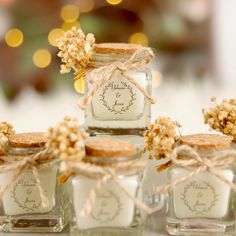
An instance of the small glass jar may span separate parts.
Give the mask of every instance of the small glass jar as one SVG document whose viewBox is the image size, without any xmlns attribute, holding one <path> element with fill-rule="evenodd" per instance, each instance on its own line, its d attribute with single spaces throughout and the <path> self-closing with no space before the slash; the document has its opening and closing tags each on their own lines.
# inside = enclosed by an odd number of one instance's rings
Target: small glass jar
<svg viewBox="0 0 236 236">
<path fill-rule="evenodd" d="M 202 171 L 193 177 L 173 187 L 169 194 L 169 197 L 167 209 L 167 230 L 169 234 L 174 235 L 234 235 L 235 215 L 235 204 L 234 206 L 235 193 L 230 186 L 214 175 L 206 171 Z M 231 145 L 231 138 L 222 135 L 212 134 L 197 134 L 193 135 L 183 136 L 180 141 L 183 144 L 193 147 L 198 153 L 200 157 L 210 161 L 215 156 L 223 153 L 230 149 Z M 169 171 L 169 179 L 170 183 L 175 181 L 189 174 L 195 170 L 192 167 L 186 168 L 172 166 Z M 235 174 L 231 166 L 227 168 L 221 168 L 217 171 L 231 182 L 235 182 Z M 181 154 L 180 158 L 187 160 L 190 157 Z"/>
<path fill-rule="evenodd" d="M 150 103 L 136 87 L 128 81 L 121 71 L 116 70 L 112 75 L 112 78 L 99 89 L 94 95 L 91 102 L 86 110 L 85 117 L 85 124 L 88 130 L 92 134 L 107 134 L 124 135 L 126 134 L 141 135 L 150 122 Z M 95 67 L 103 66 L 111 64 L 113 62 L 123 62 L 128 59 L 138 48 L 138 45 L 117 43 L 107 43 L 103 44 L 96 44 L 95 51 Z M 152 77 L 150 69 L 147 67 L 144 72 L 132 71 L 128 72 L 129 76 L 133 77 L 150 95 L 152 91 Z M 147 61 L 148 56 L 145 52 L 138 60 Z M 90 84 L 87 84 L 86 94 L 90 88 Z M 88 73 L 86 77 L 90 78 L 90 73 Z"/>
<path fill-rule="evenodd" d="M 85 203 L 89 196 L 90 192 L 95 186 L 101 177 L 89 177 L 82 175 L 76 175 L 72 181 L 73 211 L 73 215 L 71 228 L 71 232 L 73 235 L 100 236 L 108 235 L 119 236 L 137 236 L 142 235 L 143 227 L 145 222 L 146 216 L 145 212 L 137 207 L 131 199 L 111 180 L 105 183 L 97 193 L 95 203 L 89 216 L 85 217 L 80 216 L 80 212 L 85 205 Z M 111 167 L 115 165 L 129 161 L 137 162 L 141 156 L 139 152 L 137 153 L 135 145 L 124 141 L 112 140 L 106 140 L 95 140 L 87 142 L 86 147 L 86 154 L 85 161 L 93 164 L 97 166 Z M 141 200 L 142 196 L 141 187 L 144 170 L 122 171 L 117 177 L 120 184 L 130 192 L 133 197 Z"/>
<path fill-rule="evenodd" d="M 4 193 L 1 200 L 0 211 L 0 218 L 1 230 L 5 232 L 60 232 L 67 224 L 69 216 L 69 198 L 65 186 L 57 184 L 58 169 L 58 163 L 54 163 L 53 165 L 42 165 L 37 167 L 42 188 L 48 201 L 48 205 L 45 207 L 42 206 L 42 202 L 36 180 L 31 168 L 25 169 Z M 43 150 L 47 140 L 45 133 L 23 133 L 14 135 L 9 138 L 9 144 L 7 154 L 0 158 L 4 160 L 3 165 L 10 165 L 14 162 L 20 161 L 24 158 L 32 158 L 32 156 Z M 8 182 L 18 171 L 18 168 L 0 173 L 0 186 L 5 186 Z"/>
</svg>

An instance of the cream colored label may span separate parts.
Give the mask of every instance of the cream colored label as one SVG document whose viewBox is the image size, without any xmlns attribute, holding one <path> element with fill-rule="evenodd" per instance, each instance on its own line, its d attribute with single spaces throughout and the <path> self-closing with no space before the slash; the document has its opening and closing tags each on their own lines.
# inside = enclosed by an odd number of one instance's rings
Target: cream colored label
<svg viewBox="0 0 236 236">
<path fill-rule="evenodd" d="M 52 167 L 47 167 L 39 169 L 39 175 L 42 187 L 48 199 L 49 203 L 47 207 L 42 207 L 40 193 L 34 176 L 31 170 L 24 171 L 17 179 L 7 191 L 3 194 L 2 201 L 3 207 L 6 215 L 16 215 L 36 213 L 45 213 L 51 211 L 55 205 L 56 178 L 57 174 L 57 165 Z M 0 174 L 0 187 L 4 186 L 16 173 L 15 171 L 5 172 Z"/>
<path fill-rule="evenodd" d="M 137 119 L 137 117 L 142 115 L 144 107 L 144 97 L 142 93 L 132 84 L 123 76 L 118 72 L 116 72 L 112 79 L 102 86 L 102 87 L 94 96 L 92 100 L 92 107 L 94 115 L 97 119 L 106 120 L 111 120 L 124 119 L 133 120 Z M 144 73 L 135 73 L 133 76 L 142 87 L 146 90 L 146 77 Z"/>
<path fill-rule="evenodd" d="M 211 183 L 207 181 L 202 182 L 198 181 L 193 181 L 186 185 L 185 184 L 184 190 L 182 194 L 182 199 L 185 206 L 192 212 L 197 216 L 202 216 L 207 213 L 210 212 L 213 207 L 217 204 L 218 200 L 218 195 L 216 194 L 216 190 L 212 184 L 211 186 Z"/>
<path fill-rule="evenodd" d="M 132 107 L 137 99 L 137 95 L 134 90 L 132 86 L 127 82 L 123 80 L 118 82 L 112 81 L 107 83 L 103 88 L 101 93 L 100 94 L 100 100 L 107 111 L 113 113 L 114 115 L 119 114 L 123 114 L 129 111 Z M 111 96 L 109 95 L 114 94 Z"/>
<path fill-rule="evenodd" d="M 38 209 L 40 207 L 41 203 L 40 198 L 39 200 L 36 196 L 35 198 L 35 194 L 38 194 L 37 184 L 35 179 L 33 178 L 19 178 L 14 184 L 12 189 L 11 192 L 11 199 L 15 202 L 17 206 L 24 210 L 31 212 Z M 47 194 L 47 191 L 45 191 L 45 194 Z"/>
<path fill-rule="evenodd" d="M 178 218 L 196 218 L 200 217 L 209 218 L 221 218 L 225 216 L 229 210 L 230 201 L 231 195 L 231 187 L 215 176 L 209 173 L 205 172 L 201 172 L 201 173 L 178 185 L 173 188 L 173 200 L 175 216 Z M 173 168 L 171 178 L 173 182 L 178 179 L 188 175 L 191 171 L 181 168 Z M 221 174 L 230 181 L 233 181 L 234 175 L 231 170 L 220 170 L 218 174 Z"/>
<path fill-rule="evenodd" d="M 108 223 L 114 221 L 119 215 L 122 209 L 122 204 L 119 197 L 113 191 L 109 190 L 105 191 L 103 191 L 98 193 L 97 195 L 95 205 L 96 203 L 96 207 L 94 207 L 91 213 L 91 216 L 92 218 L 100 223 Z"/>
<path fill-rule="evenodd" d="M 96 200 L 92 208 L 91 214 L 87 217 L 82 217 L 80 214 L 81 210 L 83 209 L 91 191 L 97 184 L 97 179 L 90 179 L 83 176 L 79 176 L 72 180 L 73 194 L 73 205 L 75 213 L 78 228 L 83 229 L 90 229 L 98 227 L 127 227 L 132 223 L 135 212 L 135 206 L 132 200 L 120 189 L 110 181 L 102 186 L 102 187 L 96 194 Z M 132 176 L 120 180 L 120 182 L 125 188 L 129 190 L 130 194 L 135 198 L 138 186 L 138 176 Z"/>
</svg>

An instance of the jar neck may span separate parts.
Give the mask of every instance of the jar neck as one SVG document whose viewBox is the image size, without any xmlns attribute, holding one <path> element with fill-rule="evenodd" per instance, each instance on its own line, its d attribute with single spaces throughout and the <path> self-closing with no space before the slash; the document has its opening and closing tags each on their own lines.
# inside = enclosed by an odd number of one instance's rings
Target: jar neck
<svg viewBox="0 0 236 236">
<path fill-rule="evenodd" d="M 133 54 L 95 54 L 94 57 L 94 61 L 93 59 L 92 65 L 93 67 L 98 68 L 98 67 L 108 65 L 112 63 L 119 62 L 124 62 L 128 60 L 132 55 Z M 141 55 L 135 59 L 134 62 L 134 63 L 136 62 L 148 60 L 147 55 Z"/>
<path fill-rule="evenodd" d="M 45 149 L 45 147 L 39 147 L 23 148 L 18 148 L 9 146 L 7 150 L 8 155 L 22 156 L 26 156 L 33 155 Z"/>
<path fill-rule="evenodd" d="M 141 157 L 141 152 L 138 152 L 134 155 L 130 156 L 112 157 L 107 157 L 89 156 L 85 156 L 84 161 L 95 165 L 102 166 L 107 166 L 119 164 L 123 164 L 132 161 L 138 161 Z"/>
<path fill-rule="evenodd" d="M 226 152 L 230 150 L 230 148 L 222 150 L 208 150 L 210 151 L 196 150 L 196 151 L 200 157 L 205 158 L 209 158 L 209 159 L 218 155 L 224 154 Z M 184 153 L 179 157 L 185 159 L 191 158 L 191 156 L 190 158 L 186 152 L 186 156 Z"/>
</svg>

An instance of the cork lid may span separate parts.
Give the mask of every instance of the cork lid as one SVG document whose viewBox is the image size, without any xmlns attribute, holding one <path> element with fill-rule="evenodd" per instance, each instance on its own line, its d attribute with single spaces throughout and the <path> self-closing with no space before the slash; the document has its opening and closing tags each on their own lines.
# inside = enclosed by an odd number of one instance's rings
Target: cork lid
<svg viewBox="0 0 236 236">
<path fill-rule="evenodd" d="M 33 132 L 29 133 L 21 133 L 13 135 L 9 138 L 9 144 L 11 147 L 18 148 L 37 148 L 42 147 L 46 144 L 47 140 L 47 136 L 46 133 L 40 132 Z"/>
<path fill-rule="evenodd" d="M 230 147 L 232 140 L 230 137 L 222 135 L 216 134 L 192 134 L 194 135 L 190 135 L 182 136 L 180 139 L 180 143 L 186 145 L 188 145 L 198 150 L 203 151 L 221 151 L 226 149 Z"/>
<path fill-rule="evenodd" d="M 0 144 L 0 155 L 4 155 L 6 153 L 5 148 L 3 148 Z M 0 161 L 0 163 L 1 163 L 1 162 Z"/>
<path fill-rule="evenodd" d="M 117 140 L 109 140 L 104 139 L 100 140 L 93 140 L 86 143 L 85 146 L 86 153 L 88 156 L 92 156 L 108 158 L 122 157 L 123 156 L 127 157 L 132 156 L 135 154 L 136 154 L 136 145 L 125 141 Z"/>
<path fill-rule="evenodd" d="M 115 55 L 126 54 L 133 54 L 137 49 L 141 47 L 141 46 L 137 44 L 119 43 L 102 43 L 100 44 L 95 44 L 95 48 L 94 49 L 95 53 L 100 54 L 111 54 Z"/>
</svg>

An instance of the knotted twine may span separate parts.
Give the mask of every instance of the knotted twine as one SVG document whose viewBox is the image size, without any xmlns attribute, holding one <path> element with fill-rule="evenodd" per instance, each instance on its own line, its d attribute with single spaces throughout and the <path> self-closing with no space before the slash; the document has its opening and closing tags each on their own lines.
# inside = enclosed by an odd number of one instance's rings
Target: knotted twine
<svg viewBox="0 0 236 236">
<path fill-rule="evenodd" d="M 58 162 L 55 157 L 50 149 L 46 149 L 39 152 L 31 157 L 24 157 L 24 158 L 20 160 L 14 161 L 12 163 L 0 165 L 0 173 L 3 173 L 9 171 L 16 171 L 16 172 L 9 180 L 5 185 L 0 188 L 0 199 L 1 199 L 3 195 L 12 185 L 22 173 L 24 171 L 27 169 L 31 169 L 33 174 L 36 181 L 40 196 L 42 207 L 45 208 L 49 205 L 49 202 L 44 190 L 42 186 L 38 170 L 38 168 L 45 167 L 47 167 L 55 165 L 55 162 Z M 0 159 L 4 160 L 3 158 Z"/>
<path fill-rule="evenodd" d="M 146 70 L 146 65 L 155 57 L 151 49 L 146 47 L 139 47 L 127 60 L 123 62 L 121 61 L 117 61 L 109 63 L 106 65 L 95 68 L 85 71 L 90 73 L 90 78 L 92 79 L 87 78 L 88 83 L 92 85 L 92 87 L 89 91 L 79 102 L 80 108 L 84 110 L 88 105 L 91 101 L 92 97 L 97 93 L 100 88 L 110 80 L 112 79 L 112 75 L 117 71 L 120 71 L 122 75 L 142 93 L 151 104 L 155 104 L 156 100 L 153 96 L 149 95 L 145 88 L 134 78 L 128 74 L 130 71 L 134 71 L 143 72 Z M 142 60 L 143 55 L 147 56 L 146 60 Z"/>
<path fill-rule="evenodd" d="M 235 163 L 236 159 L 236 151 L 232 150 L 228 150 L 218 154 L 215 154 L 209 157 L 202 157 L 192 148 L 186 145 L 182 145 L 174 149 L 174 150 L 171 156 L 171 160 L 172 164 L 176 167 L 180 167 L 188 169 L 190 173 L 176 180 L 165 186 L 157 187 L 157 191 L 161 194 L 173 189 L 178 185 L 192 178 L 202 172 L 207 172 L 224 182 L 228 185 L 236 192 L 236 185 L 227 179 L 224 175 L 220 173 L 220 170 L 231 167 Z"/>
<path fill-rule="evenodd" d="M 147 213 L 151 213 L 153 211 L 135 197 L 122 185 L 118 179 L 118 176 L 122 174 L 134 174 L 139 171 L 143 171 L 147 165 L 147 163 L 142 161 L 128 161 L 123 163 L 113 164 L 109 166 L 100 166 L 93 164 L 85 162 L 80 162 L 64 161 L 62 164 L 63 171 L 70 173 L 74 173 L 83 175 L 94 178 L 99 178 L 94 188 L 92 188 L 87 199 L 83 208 L 80 213 L 80 217 L 85 217 L 89 216 L 95 203 L 98 191 L 109 181 L 112 181 L 119 189 L 127 195 L 127 197 L 131 199 L 137 207 L 141 209 Z"/>
</svg>

